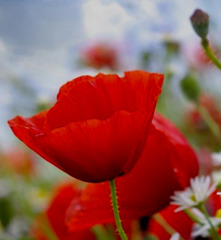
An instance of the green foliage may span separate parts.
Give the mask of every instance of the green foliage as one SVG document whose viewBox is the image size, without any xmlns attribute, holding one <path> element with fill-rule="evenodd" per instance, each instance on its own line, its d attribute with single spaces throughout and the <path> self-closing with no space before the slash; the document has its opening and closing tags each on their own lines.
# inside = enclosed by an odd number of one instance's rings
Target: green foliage
<svg viewBox="0 0 221 240">
<path fill-rule="evenodd" d="M 13 209 L 12 204 L 10 198 L 6 196 L 7 197 L 1 197 L 0 200 L 0 218 L 1 224 L 3 228 L 7 228 L 10 223 L 10 222 L 12 219 L 14 214 L 12 213 L 14 212 Z"/>
</svg>

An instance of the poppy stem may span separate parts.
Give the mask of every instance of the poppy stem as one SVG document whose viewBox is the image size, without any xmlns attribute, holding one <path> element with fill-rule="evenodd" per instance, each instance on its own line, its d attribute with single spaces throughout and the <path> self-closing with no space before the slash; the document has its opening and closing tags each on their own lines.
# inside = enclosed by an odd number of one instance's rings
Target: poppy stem
<svg viewBox="0 0 221 240">
<path fill-rule="evenodd" d="M 122 226 L 122 225 L 119 212 L 118 199 L 117 201 L 116 187 L 115 180 L 113 179 L 109 181 L 110 185 L 111 193 L 111 199 L 113 211 L 118 232 L 122 240 L 128 240 L 127 236 L 126 235 Z"/>
<path fill-rule="evenodd" d="M 190 211 L 192 210 L 186 209 L 183 211 L 195 222 L 202 226 L 204 224 Z"/>
<path fill-rule="evenodd" d="M 201 41 L 202 46 L 204 51 L 208 58 L 212 61 L 215 66 L 221 70 L 221 62 L 219 60 L 214 54 L 212 50 L 209 45 L 209 42 L 207 38 L 203 38 Z"/>
</svg>

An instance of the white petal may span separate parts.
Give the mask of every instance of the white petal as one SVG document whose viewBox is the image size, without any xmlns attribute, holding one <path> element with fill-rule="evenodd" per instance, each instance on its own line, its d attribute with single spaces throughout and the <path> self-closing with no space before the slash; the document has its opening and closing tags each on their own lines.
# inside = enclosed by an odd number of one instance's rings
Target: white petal
<svg viewBox="0 0 221 240">
<path fill-rule="evenodd" d="M 170 239 L 171 240 L 179 240 L 180 238 L 180 234 L 178 233 L 174 233 Z"/>
</svg>

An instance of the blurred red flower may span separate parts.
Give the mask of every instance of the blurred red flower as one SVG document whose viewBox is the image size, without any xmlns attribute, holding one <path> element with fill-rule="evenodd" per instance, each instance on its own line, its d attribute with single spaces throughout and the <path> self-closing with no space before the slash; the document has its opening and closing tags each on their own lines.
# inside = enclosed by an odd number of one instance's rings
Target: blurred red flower
<svg viewBox="0 0 221 240">
<path fill-rule="evenodd" d="M 15 135 L 34 151 L 51 163 L 72 176 L 81 180 L 89 182 L 100 182 L 109 180 L 122 175 L 130 171 L 139 158 L 144 146 L 148 134 L 149 128 L 154 112 L 157 99 L 160 93 L 163 80 L 163 74 L 149 73 L 142 71 L 133 71 L 131 72 L 126 72 L 124 77 L 121 78 L 114 74 L 105 75 L 100 73 L 96 77 L 86 76 L 82 76 L 71 81 L 62 86 L 58 94 L 56 104 L 49 110 L 38 114 L 30 118 L 26 118 L 19 116 L 9 121 L 10 126 Z"/>
<path fill-rule="evenodd" d="M 84 65 L 98 69 L 100 69 L 104 67 L 107 67 L 113 70 L 118 68 L 119 62 L 118 50 L 117 49 L 113 44 L 106 42 L 98 42 L 90 45 L 82 51 L 82 55 L 81 57 L 82 62 Z"/>
<path fill-rule="evenodd" d="M 36 240 L 47 240 L 51 239 L 66 240 L 71 240 L 75 239 L 82 240 L 94 240 L 96 239 L 93 233 L 89 229 L 82 231 L 69 232 L 67 227 L 65 223 L 66 223 L 66 211 L 69 205 L 73 198 L 77 197 L 81 192 L 73 185 L 75 184 L 67 183 L 60 186 L 56 189 L 53 199 L 44 215 L 40 215 L 31 231 L 34 236 Z M 52 236 L 57 236 L 53 238 Z"/>
<path fill-rule="evenodd" d="M 35 173 L 36 169 L 35 162 L 33 156 L 28 152 L 18 148 L 13 148 L 1 153 L 0 161 L 0 165 L 1 169 L 7 168 L 5 169 L 7 170 L 11 170 L 18 174 L 26 176 L 32 175 Z"/>
<path fill-rule="evenodd" d="M 182 189 L 189 185 L 189 180 L 198 174 L 199 168 L 195 153 L 182 135 L 176 127 L 166 119 L 159 114 L 155 114 L 152 126 L 152 130 L 148 138 L 143 152 L 139 160 L 129 174 L 115 179 L 117 187 L 117 192 L 121 218 L 124 221 L 130 219 L 138 219 L 144 216 L 149 216 L 153 214 L 168 205 L 170 200 L 170 196 L 173 194 L 174 190 Z M 67 218 L 68 224 L 71 230 L 78 230 L 86 229 L 97 224 L 102 224 L 114 221 L 110 200 L 110 191 L 108 183 L 102 183 L 98 184 L 88 184 L 79 196 L 73 200 L 67 213 Z"/>
</svg>

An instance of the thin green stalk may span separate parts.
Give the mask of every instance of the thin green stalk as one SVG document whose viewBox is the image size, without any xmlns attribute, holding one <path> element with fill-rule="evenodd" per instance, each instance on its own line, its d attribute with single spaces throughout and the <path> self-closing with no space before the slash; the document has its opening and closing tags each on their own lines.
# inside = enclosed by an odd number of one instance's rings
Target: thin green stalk
<svg viewBox="0 0 221 240">
<path fill-rule="evenodd" d="M 195 222 L 201 225 L 203 225 L 203 224 L 190 210 L 186 209 L 183 211 Z"/>
<path fill-rule="evenodd" d="M 221 146 L 221 133 L 218 125 L 217 124 L 210 115 L 210 114 L 207 109 L 198 103 L 197 106 L 197 108 L 201 115 L 204 120 L 209 128 L 210 128 L 211 131 L 218 141 Z"/>
<path fill-rule="evenodd" d="M 211 233 L 214 238 L 218 240 L 221 240 L 221 238 L 218 234 L 213 224 L 207 211 L 205 208 L 205 207 L 203 204 L 199 206 L 199 208 L 202 212 L 204 215 L 210 226 Z"/>
<path fill-rule="evenodd" d="M 221 70 L 221 63 L 217 57 L 215 55 L 209 45 L 209 43 L 207 39 L 208 38 L 202 38 L 201 43 L 205 53 L 209 59 L 213 62 L 215 66 Z"/>
<path fill-rule="evenodd" d="M 59 240 L 55 233 L 54 232 L 45 214 L 42 218 L 42 230 L 45 235 L 48 238 L 46 239 L 53 240 Z"/>
<path fill-rule="evenodd" d="M 127 236 L 126 235 L 122 226 L 121 219 L 120 219 L 118 203 L 117 199 L 116 190 L 115 180 L 113 179 L 109 181 L 110 185 L 111 193 L 111 198 L 113 211 L 118 232 L 122 240 L 128 240 Z"/>
</svg>

